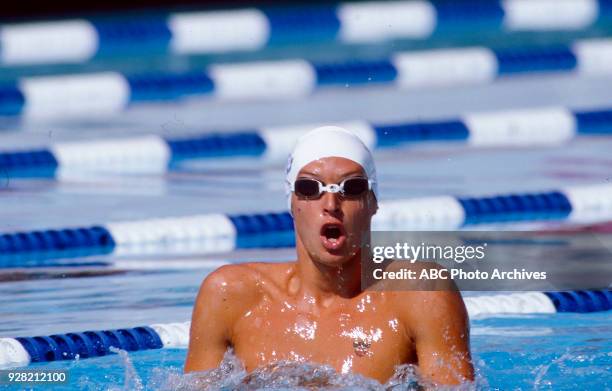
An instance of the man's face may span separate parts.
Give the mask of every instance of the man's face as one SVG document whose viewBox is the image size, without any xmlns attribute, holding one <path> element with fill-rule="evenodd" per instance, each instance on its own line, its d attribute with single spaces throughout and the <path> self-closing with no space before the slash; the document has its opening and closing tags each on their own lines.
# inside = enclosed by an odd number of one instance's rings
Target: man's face
<svg viewBox="0 0 612 391">
<path fill-rule="evenodd" d="M 377 201 L 371 190 L 357 197 L 345 197 L 339 193 L 323 192 L 319 198 L 313 199 L 304 199 L 292 193 L 292 209 L 296 230 L 297 241 L 301 241 L 303 247 L 313 260 L 331 266 L 339 266 L 350 260 L 360 250 L 364 234 L 370 231 L 371 218 L 377 211 Z M 345 179 L 355 177 L 365 178 L 366 174 L 360 165 L 348 159 L 335 157 L 329 157 L 314 161 L 302 168 L 298 174 L 297 179 L 304 178 L 317 179 L 325 185 L 334 184 L 339 184 Z"/>
</svg>

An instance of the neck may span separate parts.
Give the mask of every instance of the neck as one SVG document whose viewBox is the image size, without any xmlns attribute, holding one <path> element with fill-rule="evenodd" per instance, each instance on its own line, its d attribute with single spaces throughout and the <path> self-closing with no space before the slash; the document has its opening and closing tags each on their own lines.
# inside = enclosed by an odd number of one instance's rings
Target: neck
<svg viewBox="0 0 612 391">
<path fill-rule="evenodd" d="M 296 238 L 296 246 L 298 258 L 297 265 L 296 281 L 293 284 L 296 291 L 315 300 L 323 303 L 337 297 L 348 298 L 353 297 L 361 292 L 361 250 L 357 251 L 352 258 L 340 265 L 327 265 L 313 259 L 304 247 L 299 238 Z"/>
</svg>

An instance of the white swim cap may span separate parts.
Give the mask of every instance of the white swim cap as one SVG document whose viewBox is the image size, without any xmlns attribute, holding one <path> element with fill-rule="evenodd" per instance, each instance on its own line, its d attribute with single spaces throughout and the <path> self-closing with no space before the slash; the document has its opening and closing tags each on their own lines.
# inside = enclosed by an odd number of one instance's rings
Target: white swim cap
<svg viewBox="0 0 612 391">
<path fill-rule="evenodd" d="M 289 210 L 291 210 L 291 189 L 295 181 L 300 170 L 309 163 L 316 160 L 327 157 L 339 157 L 351 160 L 362 166 L 367 176 L 372 182 L 372 190 L 378 200 L 378 191 L 375 166 L 371 152 L 360 138 L 352 132 L 346 129 L 336 126 L 324 126 L 312 130 L 299 138 L 288 160 L 286 171 L 286 176 L 285 187 L 288 200 Z"/>
</svg>

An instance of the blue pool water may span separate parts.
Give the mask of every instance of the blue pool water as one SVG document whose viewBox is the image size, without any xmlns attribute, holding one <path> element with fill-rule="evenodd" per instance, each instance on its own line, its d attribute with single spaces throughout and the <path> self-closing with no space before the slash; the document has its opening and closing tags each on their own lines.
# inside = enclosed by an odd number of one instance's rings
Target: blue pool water
<svg viewBox="0 0 612 391">
<path fill-rule="evenodd" d="M 189 320 L 193 301 L 200 283 L 207 273 L 223 263 L 264 260 L 281 261 L 294 259 L 293 249 L 243 250 L 224 255 L 165 252 L 161 249 L 158 253 L 146 255 L 118 255 L 66 260 L 70 262 L 115 262 L 115 265 L 2 270 L 2 280 L 19 279 L 0 283 L 0 297 L 5 298 L 1 311 L 0 336 L 28 336 L 97 329 L 106 329 Z M 44 227 L 92 224 L 101 221 L 138 219 L 152 216 L 171 216 L 219 211 L 242 212 L 281 210 L 285 203 L 281 184 L 282 166 L 261 167 L 235 163 L 213 166 L 202 162 L 162 176 L 127 178 L 117 177 L 89 178 L 79 181 L 60 183 L 40 179 L 14 180 L 3 194 L 2 224 L 5 231 Z M 575 141 L 562 148 L 503 149 L 470 151 L 454 145 L 443 145 L 426 149 L 406 148 L 376 154 L 380 172 L 382 194 L 389 199 L 438 194 L 480 194 L 548 189 L 573 184 L 602 183 L 610 180 L 610 161 L 608 155 L 612 140 L 596 138 Z M 609 389 L 612 385 L 609 374 L 612 369 L 612 314 L 605 313 L 507 316 L 472 320 L 472 348 L 478 375 L 477 385 L 483 389 Z M 129 353 L 134 372 L 120 355 L 75 361 L 31 365 L 35 367 L 70 369 L 71 389 L 75 387 L 94 390 L 120 389 L 171 389 L 191 382 L 179 376 L 187 352 L 183 348 Z"/>
<path fill-rule="evenodd" d="M 472 347 L 478 378 L 477 383 L 484 389 L 513 389 L 536 390 L 583 389 L 607 390 L 612 386 L 609 376 L 612 359 L 610 340 L 612 336 L 609 326 L 610 316 L 602 313 L 583 315 L 569 314 L 549 316 L 511 316 L 503 318 L 477 320 L 472 323 Z M 43 366 L 49 368 L 69 368 L 73 381 L 80 386 L 90 390 L 121 389 L 126 385 L 131 386 L 139 382 L 148 389 L 163 389 L 170 390 L 180 383 L 180 371 L 185 358 L 185 350 L 163 350 L 133 353 L 129 356 L 135 372 L 130 372 L 122 357 L 115 355 L 67 364 L 59 363 Z"/>
<path fill-rule="evenodd" d="M 612 77 L 587 78 L 556 74 L 501 80 L 489 85 L 402 92 L 389 87 L 355 88 L 348 86 L 319 92 L 304 100 L 229 102 L 198 99 L 137 105 L 118 115 L 64 122 L 24 123 L 4 126 L 0 136 L 0 150 L 36 148 L 52 142 L 99 139 L 146 134 L 181 136 L 195 132 L 244 130 L 259 127 L 354 120 L 389 122 L 455 118 L 467 112 L 558 106 L 576 110 L 609 107 L 612 100 Z M 189 320 L 194 299 L 203 277 L 224 263 L 255 261 L 286 261 L 296 259 L 293 249 L 241 250 L 219 255 L 161 247 L 152 253 L 68 258 L 44 267 L 0 268 L 0 337 L 34 336 L 75 331 L 110 329 Z M 283 183 L 284 162 L 261 163 L 246 159 L 185 162 L 166 174 L 133 175 L 89 174 L 58 180 L 47 178 L 15 178 L 0 172 L 0 232 L 92 225 L 108 222 L 211 213 L 250 213 L 285 210 Z M 552 190 L 571 185 L 612 184 L 612 137 L 582 137 L 556 147 L 498 148 L 480 149 L 452 143 L 407 146 L 375 152 L 382 200 L 439 195 L 471 195 Z M 612 311 L 586 314 L 512 315 L 472 319 L 472 348 L 477 374 L 476 387 L 483 389 L 517 390 L 611 390 L 612 382 Z M 72 383 L 64 389 L 108 390 L 167 389 L 188 389 L 197 382 L 180 374 L 186 353 L 184 349 L 162 349 L 73 361 L 33 364 L 32 368 L 69 369 Z M 371 387 L 369 382 L 353 378 L 345 380 L 354 386 Z M 230 388 L 236 387 L 242 377 L 226 378 Z"/>
<path fill-rule="evenodd" d="M 609 389 L 612 385 L 609 374 L 612 366 L 612 335 L 610 313 L 585 314 L 520 315 L 477 319 L 472 319 L 472 350 L 480 389 L 527 389 L 531 390 L 586 389 Z M 125 273 L 109 277 L 82 278 L 68 280 L 61 290 L 51 281 L 3 284 L 2 294 L 14 294 L 21 304 L 2 311 L 19 313 L 21 321 L 18 330 L 1 330 L 5 334 L 64 331 L 71 328 L 86 329 L 103 325 L 109 327 L 142 324 L 155 321 L 171 321 L 188 319 L 193 298 L 197 291 L 199 281 L 208 271 L 204 268 L 197 271 L 179 271 L 160 273 Z M 69 369 L 72 384 L 88 390 L 126 389 L 133 390 L 136 384 L 142 384 L 145 389 L 176 389 L 177 384 L 190 384 L 179 375 L 187 352 L 183 348 L 129 353 L 132 370 L 123 357 L 116 355 L 70 362 L 56 362 L 31 366 L 58 369 Z"/>
</svg>

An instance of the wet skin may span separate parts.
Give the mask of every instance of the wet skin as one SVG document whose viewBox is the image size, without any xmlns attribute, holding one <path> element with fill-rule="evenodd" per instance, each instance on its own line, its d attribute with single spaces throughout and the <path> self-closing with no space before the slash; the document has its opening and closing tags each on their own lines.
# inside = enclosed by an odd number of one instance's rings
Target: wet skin
<svg viewBox="0 0 612 391">
<path fill-rule="evenodd" d="M 340 372 L 355 372 L 385 382 L 393 375 L 395 366 L 402 364 L 417 364 L 421 377 L 438 384 L 455 384 L 474 378 L 469 349 L 469 335 L 467 314 L 459 293 L 452 289 L 437 291 L 361 291 L 361 247 L 369 238 L 371 218 L 377 211 L 377 201 L 371 191 L 357 198 L 345 198 L 338 194 L 325 193 L 318 199 L 301 199 L 292 193 L 292 205 L 296 234 L 297 261 L 286 263 L 252 263 L 223 266 L 207 276 L 200 289 L 194 309 L 185 372 L 200 371 L 217 367 L 228 347 L 232 347 L 249 371 L 278 360 L 295 360 L 328 364 Z M 354 162 L 341 158 L 324 158 L 307 164 L 297 176 L 315 178 L 326 184 L 337 183 L 351 176 L 365 177 L 362 167 Z"/>
</svg>

